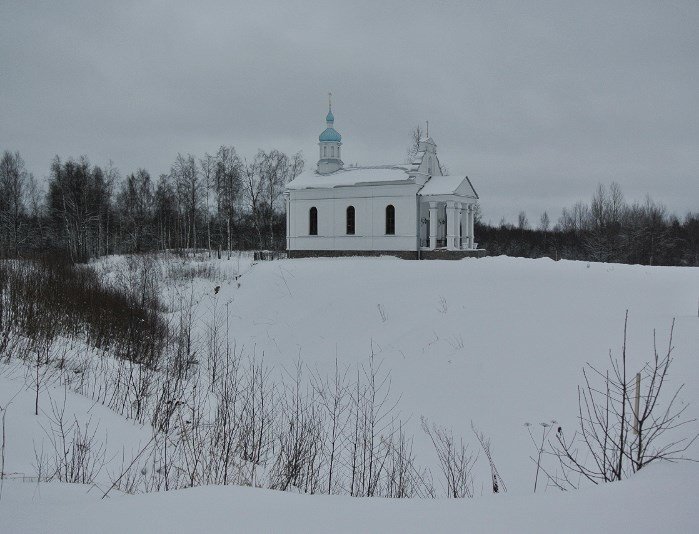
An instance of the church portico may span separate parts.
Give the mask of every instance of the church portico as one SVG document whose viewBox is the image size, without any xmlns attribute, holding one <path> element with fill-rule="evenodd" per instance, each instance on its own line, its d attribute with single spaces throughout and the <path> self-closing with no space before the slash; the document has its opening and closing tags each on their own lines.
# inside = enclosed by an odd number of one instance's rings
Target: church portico
<svg viewBox="0 0 699 534">
<path fill-rule="evenodd" d="M 421 202 L 420 212 L 421 218 L 420 250 L 434 250 L 438 249 L 451 250 L 475 250 L 473 231 L 473 225 L 474 210 L 472 205 L 455 199 L 430 200 Z"/>
</svg>

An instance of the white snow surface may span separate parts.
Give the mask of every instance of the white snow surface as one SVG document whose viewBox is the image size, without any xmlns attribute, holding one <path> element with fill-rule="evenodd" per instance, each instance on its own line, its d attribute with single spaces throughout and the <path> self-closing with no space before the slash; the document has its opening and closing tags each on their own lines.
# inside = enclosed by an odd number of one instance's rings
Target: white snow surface
<svg viewBox="0 0 699 534">
<path fill-rule="evenodd" d="M 408 180 L 409 176 L 406 171 L 406 167 L 400 166 L 373 166 L 371 167 L 348 167 L 329 174 L 320 174 L 315 171 L 306 171 L 287 184 L 287 189 L 292 190 L 312 188 L 329 188 L 358 185 L 366 183 L 404 182 Z"/>
<path fill-rule="evenodd" d="M 685 382 L 679 402 L 690 403 L 688 418 L 699 415 L 699 269 L 637 266 L 493 257 L 455 261 L 404 261 L 393 258 L 353 258 L 285 260 L 231 267 L 232 260 L 218 261 L 224 280 L 197 279 L 193 284 L 202 336 L 212 311 L 228 304 L 232 331 L 237 345 L 264 352 L 266 362 L 280 369 L 293 367 L 299 357 L 311 369 L 331 373 L 336 356 L 341 363 L 366 363 L 371 353 L 391 375 L 391 389 L 400 398 L 399 409 L 414 433 L 416 462 L 434 465 L 434 451 L 418 427 L 421 415 L 471 440 L 471 420 L 491 438 L 493 457 L 509 491 L 504 495 L 488 495 L 488 472 L 482 461 L 475 474 L 477 497 L 471 500 L 394 500 L 291 494 L 243 487 L 205 487 L 166 493 L 129 496 L 114 494 L 102 501 L 99 489 L 76 485 L 5 480 L 0 503 L 0 532 L 197 532 L 206 531 L 307 532 L 418 532 L 425 531 L 546 532 L 695 531 L 698 520 L 699 468 L 691 463 L 653 465 L 627 481 L 565 493 L 550 489 L 532 494 L 535 467 L 529 458 L 535 452 L 524 424 L 555 421 L 572 433 L 577 413 L 577 387 L 586 361 L 605 368 L 610 350 L 618 356 L 623 339 L 624 312 L 629 309 L 628 350 L 630 367 L 636 369 L 651 358 L 655 328 L 661 352 L 675 317 L 674 358 L 668 391 Z M 5 472 L 33 474 L 34 450 L 41 448 L 46 420 L 33 415 L 33 393 L 24 387 L 25 376 L 16 368 L 0 372 L 0 407 L 13 400 L 7 411 Z M 82 397 L 68 393 L 66 408 L 83 422 L 90 417 L 107 436 L 108 469 L 118 474 L 123 457 L 131 458 L 150 437 L 149 431 Z M 697 443 L 686 454 L 699 458 Z M 62 390 L 54 389 L 51 397 L 62 399 Z M 237 281 L 225 273 L 243 272 Z"/>
<path fill-rule="evenodd" d="M 232 299 L 237 341 L 265 352 L 265 360 L 291 367 L 299 356 L 310 367 L 330 372 L 336 355 L 341 362 L 366 362 L 372 350 L 392 376 L 392 390 L 401 396 L 401 415 L 411 418 L 417 429 L 420 415 L 469 435 L 471 420 L 492 438 L 496 461 L 510 491 L 529 491 L 533 483 L 530 439 L 523 424 L 556 421 L 571 431 L 577 414 L 577 385 L 582 380 L 581 369 L 587 361 L 604 369 L 610 351 L 619 356 L 622 344 L 625 309 L 629 310 L 628 355 L 632 369 L 652 358 L 653 332 L 656 328 L 661 351 L 666 343 L 673 316 L 676 320 L 674 344 L 675 362 L 669 388 L 686 382 L 683 398 L 699 409 L 699 320 L 696 309 L 699 292 L 699 269 L 632 266 L 578 262 L 490 257 L 455 261 L 403 261 L 392 258 L 307 259 L 259 264 L 243 277 L 241 289 L 222 295 Z M 416 430 L 416 445 L 419 451 L 420 432 Z"/>
<path fill-rule="evenodd" d="M 366 499 L 320 495 L 303 495 L 234 486 L 214 486 L 135 496 L 117 496 L 101 501 L 97 492 L 83 486 L 51 483 L 42 485 L 7 482 L 0 510 L 3 532 L 46 533 L 112 533 L 141 532 L 166 534 L 212 532 L 284 532 L 327 533 L 374 532 L 389 533 L 430 532 L 555 533 L 624 532 L 652 533 L 659 532 L 687 533 L 696 532 L 697 518 L 696 499 L 699 488 L 699 468 L 692 466 L 664 465 L 657 468 L 652 466 L 631 480 L 573 492 L 517 496 L 507 495 L 482 497 L 476 500 L 430 500 Z"/>
<path fill-rule="evenodd" d="M 432 176 L 419 191 L 419 195 L 423 196 L 446 195 L 450 195 L 455 194 L 457 190 L 464 182 L 468 183 L 469 196 L 475 196 L 475 192 L 468 182 L 467 177 L 455 175 L 445 175 L 443 176 Z"/>
</svg>

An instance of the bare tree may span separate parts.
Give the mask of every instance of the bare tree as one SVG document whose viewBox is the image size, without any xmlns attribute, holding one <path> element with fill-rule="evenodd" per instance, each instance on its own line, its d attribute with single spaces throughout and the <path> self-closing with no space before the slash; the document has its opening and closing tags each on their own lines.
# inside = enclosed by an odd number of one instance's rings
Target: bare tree
<svg viewBox="0 0 699 534">
<path fill-rule="evenodd" d="M 518 229 L 520 230 L 524 230 L 529 229 L 529 224 L 528 219 L 525 212 L 524 211 L 520 211 L 518 215 Z"/>
<path fill-rule="evenodd" d="M 601 261 L 610 261 L 616 258 L 620 249 L 620 233 L 622 225 L 622 219 L 625 209 L 623 196 L 619 184 L 613 182 L 607 189 L 603 184 L 599 184 L 590 204 L 589 219 L 589 233 L 586 240 L 587 249 L 594 259 Z"/>
<path fill-rule="evenodd" d="M 101 168 L 91 166 L 88 159 L 83 156 L 78 161 L 70 160 L 62 163 L 57 156 L 52 163 L 47 202 L 55 228 L 61 233 L 72 261 L 82 261 L 105 252 L 108 215 L 111 205 L 111 191 L 107 176 Z M 55 236 L 60 240 L 60 234 Z"/>
<path fill-rule="evenodd" d="M 576 488 L 579 477 L 595 484 L 623 479 L 653 462 L 661 460 L 689 460 L 683 455 L 699 435 L 683 432 L 685 426 L 696 420 L 683 418 L 688 404 L 678 405 L 678 397 L 682 389 L 682 384 L 666 399 L 664 392 L 672 361 L 674 321 L 670 330 L 667 350 L 660 356 L 654 340 L 653 359 L 646 363 L 633 381 L 629 379 L 627 352 L 628 311 L 625 320 L 622 350 L 620 360 L 610 356 L 610 370 L 601 370 L 589 364 L 583 372 L 586 385 L 578 388 L 579 401 L 578 427 L 573 436 L 567 437 L 560 426 L 550 444 L 550 452 L 556 459 L 559 470 L 555 473 L 545 471 L 550 481 L 560 489 Z"/>
<path fill-rule="evenodd" d="M 44 224 L 46 215 L 44 207 L 44 202 L 45 192 L 41 190 L 39 185 L 34 177 L 34 175 L 30 173 L 28 178 L 27 187 L 28 213 L 34 229 L 30 238 L 42 245 L 45 238 L 45 233 Z"/>
<path fill-rule="evenodd" d="M 260 178 L 265 194 L 265 198 L 269 232 L 270 248 L 274 248 L 274 221 L 276 204 L 283 191 L 285 185 L 288 181 L 292 180 L 302 172 L 304 165 L 304 161 L 300 153 L 296 153 L 290 158 L 285 154 L 275 149 L 267 153 L 261 151 L 258 153 Z"/>
<path fill-rule="evenodd" d="M 204 182 L 203 186 L 205 193 L 205 202 L 204 215 L 206 222 L 207 248 L 209 256 L 211 256 L 211 241 L 210 208 L 210 192 L 214 187 L 215 181 L 216 157 L 206 153 L 204 157 L 199 160 L 199 164 L 202 177 Z"/>
<path fill-rule="evenodd" d="M 117 197 L 117 205 L 121 215 L 125 240 L 129 245 L 128 251 L 133 252 L 142 252 L 150 249 L 152 245 L 151 225 L 153 217 L 154 195 L 150 174 L 144 169 L 138 169 L 138 171 L 127 176 Z"/>
<path fill-rule="evenodd" d="M 219 236 L 223 235 L 223 229 L 225 224 L 225 240 L 229 260 L 232 247 L 231 225 L 235 223 L 235 217 L 241 201 L 240 195 L 243 184 L 242 179 L 244 167 L 243 163 L 237 154 L 234 147 L 221 146 L 216 155 L 215 185 L 216 191 L 217 213 L 219 229 Z"/>
<path fill-rule="evenodd" d="M 420 143 L 424 136 L 424 131 L 419 123 L 411 132 L 410 137 L 410 144 L 407 150 L 407 156 L 406 158 L 408 164 L 415 158 L 419 151 L 419 147 Z"/>
<path fill-rule="evenodd" d="M 263 226 L 263 222 L 264 182 L 261 176 L 261 171 L 266 155 L 261 149 L 251 162 L 246 161 L 243 166 L 242 176 L 243 182 L 243 188 L 250 212 L 252 220 L 258 239 L 259 247 L 264 249 Z"/>
<path fill-rule="evenodd" d="M 25 208 L 25 186 L 28 179 L 28 174 L 25 168 L 25 164 L 19 152 L 5 151 L 0 161 L 0 220 L 3 229 L 4 245 L 10 249 L 13 257 L 18 257 L 19 243 L 25 237 L 20 230 Z"/>
<path fill-rule="evenodd" d="M 582 202 L 577 202 L 571 209 L 563 208 L 561 217 L 559 218 L 558 225 L 560 230 L 578 233 L 589 228 L 590 224 L 590 210 L 588 205 Z"/>
<path fill-rule="evenodd" d="M 179 203 L 186 220 L 184 241 L 185 247 L 197 249 L 197 221 L 198 213 L 201 207 L 203 185 L 197 165 L 194 156 L 190 155 L 185 156 L 178 154 L 177 158 L 171 169 L 171 175 L 176 187 Z"/>
<path fill-rule="evenodd" d="M 157 225 L 158 243 L 159 250 L 165 250 L 179 244 L 179 234 L 177 227 L 179 220 L 179 215 L 177 203 L 177 196 L 170 175 L 162 174 L 159 179 L 154 192 L 154 206 L 155 224 Z"/>
</svg>

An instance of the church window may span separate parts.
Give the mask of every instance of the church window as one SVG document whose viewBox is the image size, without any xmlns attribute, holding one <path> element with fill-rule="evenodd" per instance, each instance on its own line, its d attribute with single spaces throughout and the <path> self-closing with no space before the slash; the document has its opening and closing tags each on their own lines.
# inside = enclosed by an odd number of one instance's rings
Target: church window
<svg viewBox="0 0 699 534">
<path fill-rule="evenodd" d="M 326 157 L 327 155 L 327 146 L 323 146 L 323 157 Z"/>
<path fill-rule="evenodd" d="M 346 235 L 355 235 L 355 209 L 353 206 L 349 206 L 346 211 Z"/>
<path fill-rule="evenodd" d="M 316 207 L 311 207 L 309 214 L 309 235 L 318 235 L 318 212 Z"/>
<path fill-rule="evenodd" d="M 395 209 L 393 205 L 388 205 L 386 208 L 386 232 L 384 232 L 388 235 L 395 235 Z"/>
<path fill-rule="evenodd" d="M 331 157 L 334 157 L 335 153 L 334 155 L 334 148 L 336 147 L 332 146 L 331 147 Z"/>
</svg>

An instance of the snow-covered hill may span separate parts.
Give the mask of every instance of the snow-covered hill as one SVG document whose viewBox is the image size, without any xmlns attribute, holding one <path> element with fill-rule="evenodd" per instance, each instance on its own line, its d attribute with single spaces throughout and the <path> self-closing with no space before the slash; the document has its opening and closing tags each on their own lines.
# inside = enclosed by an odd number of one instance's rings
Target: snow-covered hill
<svg viewBox="0 0 699 534">
<path fill-rule="evenodd" d="M 699 488 L 699 469 L 695 466 L 664 465 L 651 467 L 633 479 L 575 492 L 515 496 L 511 495 L 488 496 L 473 500 L 375 499 L 317 495 L 302 495 L 236 486 L 203 487 L 164 493 L 152 493 L 136 496 L 115 496 L 107 500 L 100 500 L 96 490 L 74 485 L 7 483 L 0 509 L 3 533 L 128 533 L 135 532 L 171 534 L 209 532 L 302 533 L 413 532 L 476 532 L 503 533 L 522 532 L 539 534 L 625 532 L 650 533 L 664 532 L 683 533 L 695 532 L 699 512 L 695 509 Z"/>
<path fill-rule="evenodd" d="M 0 513 L 10 531 L 177 531 L 234 529 L 272 531 L 460 530 L 495 531 L 563 531 L 617 530 L 654 531 L 672 524 L 676 531 L 690 531 L 699 514 L 693 504 L 699 488 L 697 468 L 689 464 L 657 465 L 623 483 L 562 494 L 554 489 L 532 495 L 535 467 L 529 457 L 535 453 L 526 425 L 555 420 L 565 430 L 575 427 L 581 369 L 587 361 L 604 369 L 610 353 L 620 354 L 626 309 L 629 313 L 627 342 L 630 368 L 635 372 L 652 357 L 654 329 L 660 346 L 665 347 L 671 324 L 675 317 L 674 358 L 668 391 L 685 382 L 680 401 L 690 403 L 689 418 L 699 416 L 699 269 L 648 267 L 498 257 L 455 261 L 412 262 L 388 258 L 284 260 L 232 267 L 226 260 L 217 261 L 220 277 L 197 279 L 194 283 L 196 333 L 203 338 L 214 314 L 227 309 L 230 332 L 237 347 L 255 351 L 279 372 L 293 367 L 300 358 L 308 368 L 322 374 L 332 373 L 336 357 L 340 364 L 367 363 L 371 355 L 391 377 L 391 390 L 398 400 L 398 409 L 415 438 L 414 449 L 418 462 L 436 466 L 433 448 L 419 427 L 422 416 L 472 441 L 471 421 L 491 439 L 493 456 L 509 491 L 507 495 L 482 495 L 471 501 L 396 501 L 320 496 L 298 496 L 246 488 L 214 487 L 185 490 L 165 495 L 114 496 L 99 503 L 100 491 L 62 485 L 5 482 Z M 27 472 L 43 434 L 31 411 L 32 393 L 21 389 L 22 380 L 16 369 L 0 379 L 0 407 L 19 391 L 7 415 L 6 472 Z M 71 393 L 68 404 L 82 418 L 92 416 L 109 434 L 107 455 L 114 459 L 123 450 L 132 455 L 150 437 L 148 432 Z M 489 493 L 488 466 L 481 461 L 475 473 L 476 495 Z M 106 269 L 118 270 L 119 261 L 105 262 Z M 699 458 L 697 443 L 686 454 Z"/>
<path fill-rule="evenodd" d="M 330 372 L 336 355 L 342 361 L 366 361 L 372 352 L 391 371 L 393 391 L 401 395 L 400 411 L 416 421 L 421 415 L 468 435 L 471 420 L 492 438 L 495 458 L 510 491 L 529 491 L 533 484 L 532 445 L 523 424 L 557 420 L 565 428 L 574 424 L 577 413 L 577 386 L 582 380 L 581 369 L 587 361 L 605 368 L 610 350 L 618 355 L 622 347 L 625 310 L 629 310 L 628 354 L 634 371 L 652 357 L 654 328 L 663 348 L 675 317 L 675 360 L 670 386 L 687 383 L 683 395 L 699 414 L 699 319 L 696 308 L 699 295 L 699 269 L 632 266 L 500 257 L 456 261 L 414 262 L 391 259 L 323 259 L 260 263 L 241 279 L 241 287 L 228 286 L 217 297 L 230 302 L 236 339 L 264 351 L 267 360 L 290 367 L 300 355 L 305 363 Z"/>
</svg>

